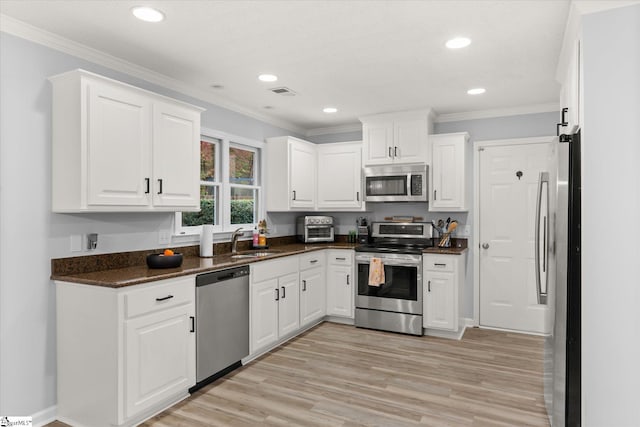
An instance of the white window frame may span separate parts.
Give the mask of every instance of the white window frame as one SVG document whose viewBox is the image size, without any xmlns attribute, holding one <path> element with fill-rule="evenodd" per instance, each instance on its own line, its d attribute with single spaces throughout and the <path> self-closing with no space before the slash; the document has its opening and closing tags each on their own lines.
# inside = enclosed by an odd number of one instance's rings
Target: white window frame
<svg viewBox="0 0 640 427">
<path fill-rule="evenodd" d="M 214 225 L 214 234 L 221 233 L 228 234 L 239 228 L 246 231 L 253 230 L 260 218 L 265 218 L 264 201 L 264 142 L 238 136 L 211 129 L 201 128 L 201 140 L 205 141 L 210 140 L 216 144 L 216 173 L 214 186 L 218 186 L 218 197 L 217 204 L 219 224 Z M 232 146 L 257 153 L 254 157 L 256 172 L 256 185 L 231 184 L 229 178 L 229 150 Z M 230 212 L 231 186 L 241 188 L 257 190 L 256 202 L 258 206 L 255 212 L 255 223 L 247 224 L 231 224 Z M 186 236 L 201 235 L 203 226 L 182 226 L 182 212 L 176 212 L 174 219 L 174 232 L 176 236 Z"/>
</svg>

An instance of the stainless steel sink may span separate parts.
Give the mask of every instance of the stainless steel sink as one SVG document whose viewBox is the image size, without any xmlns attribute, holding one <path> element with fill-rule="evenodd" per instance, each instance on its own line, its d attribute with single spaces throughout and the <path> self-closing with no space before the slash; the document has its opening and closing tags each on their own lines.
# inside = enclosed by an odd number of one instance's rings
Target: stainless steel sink
<svg viewBox="0 0 640 427">
<path fill-rule="evenodd" d="M 232 259 L 247 259 L 263 257 L 267 256 L 281 253 L 283 251 L 273 250 L 257 250 L 259 251 L 242 252 L 231 256 Z"/>
</svg>

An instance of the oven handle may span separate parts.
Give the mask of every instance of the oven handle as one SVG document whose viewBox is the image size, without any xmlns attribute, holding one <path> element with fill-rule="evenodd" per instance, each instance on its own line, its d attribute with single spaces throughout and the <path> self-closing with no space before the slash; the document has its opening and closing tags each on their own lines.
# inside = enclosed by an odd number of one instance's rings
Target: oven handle
<svg viewBox="0 0 640 427">
<path fill-rule="evenodd" d="M 383 265 L 398 266 L 409 266 L 407 267 L 421 266 L 422 262 L 421 260 L 415 260 L 417 261 L 402 259 L 386 259 L 383 257 L 381 257 L 382 263 Z M 360 258 L 356 256 L 356 262 L 358 263 L 369 264 L 371 259 L 372 258 Z"/>
<path fill-rule="evenodd" d="M 308 229 L 312 229 L 325 228 L 330 229 L 328 228 L 333 228 L 333 225 L 327 224 L 323 225 L 306 225 L 305 227 Z"/>
</svg>

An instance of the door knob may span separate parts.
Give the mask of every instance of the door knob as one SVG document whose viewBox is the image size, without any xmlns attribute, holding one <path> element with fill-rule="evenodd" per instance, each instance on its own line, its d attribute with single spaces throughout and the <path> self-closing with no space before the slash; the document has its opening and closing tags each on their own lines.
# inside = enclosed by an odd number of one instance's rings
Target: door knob
<svg viewBox="0 0 640 427">
<path fill-rule="evenodd" d="M 489 244 L 488 243 L 484 243 L 483 245 L 482 243 L 482 247 L 483 249 L 487 249 L 489 248 Z"/>
</svg>

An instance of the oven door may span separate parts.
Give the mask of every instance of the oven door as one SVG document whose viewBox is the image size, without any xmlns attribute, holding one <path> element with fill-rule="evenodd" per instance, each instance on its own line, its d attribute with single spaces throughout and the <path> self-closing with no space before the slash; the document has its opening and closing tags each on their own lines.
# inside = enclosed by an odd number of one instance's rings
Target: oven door
<svg viewBox="0 0 640 427">
<path fill-rule="evenodd" d="M 356 255 L 356 280 L 357 286 L 356 307 L 370 309 L 403 313 L 418 314 L 423 314 L 422 283 L 422 257 L 418 255 L 400 254 L 361 253 Z M 370 260 L 374 257 L 381 258 L 385 272 L 385 283 L 378 287 L 368 285 Z"/>
</svg>

